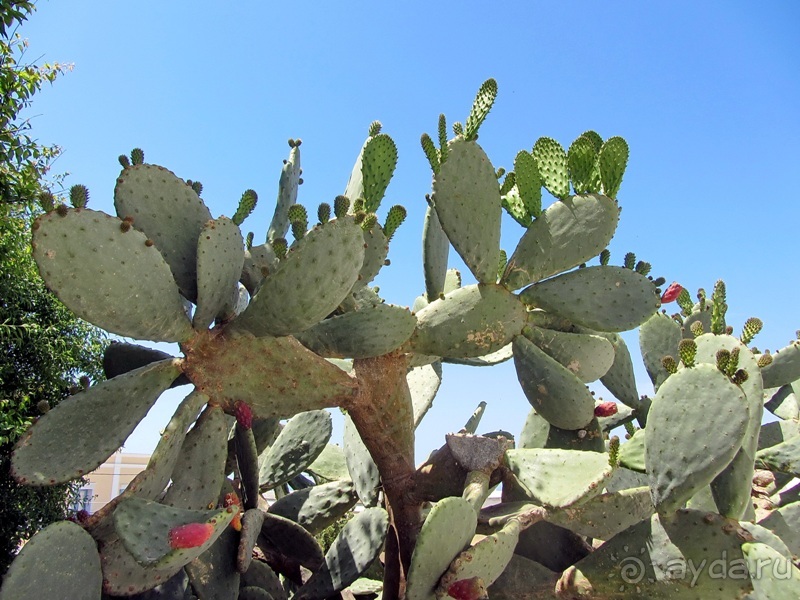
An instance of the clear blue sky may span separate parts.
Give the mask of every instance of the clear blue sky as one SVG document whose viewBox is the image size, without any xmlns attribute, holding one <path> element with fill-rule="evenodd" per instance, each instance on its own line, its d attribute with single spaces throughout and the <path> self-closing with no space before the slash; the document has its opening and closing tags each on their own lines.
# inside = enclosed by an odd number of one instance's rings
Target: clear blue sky
<svg viewBox="0 0 800 600">
<path fill-rule="evenodd" d="M 214 215 L 231 215 L 243 190 L 257 190 L 261 204 L 243 226 L 262 240 L 270 219 L 287 138 L 302 138 L 304 180 L 299 200 L 311 208 L 342 193 L 370 122 L 378 118 L 397 143 L 401 157 L 384 206 L 403 203 L 410 215 L 391 243 L 391 264 L 376 281 L 388 302 L 410 305 L 423 288 L 420 247 L 422 220 L 432 177 L 418 142 L 421 132 L 434 133 L 440 111 L 451 121 L 465 119 L 477 88 L 489 76 L 499 81 L 499 97 L 479 137 L 495 166 L 510 167 L 516 152 L 546 134 L 566 145 L 586 129 L 627 138 L 632 156 L 618 197 L 624 212 L 611 251 L 617 265 L 628 250 L 653 264 L 653 275 L 679 281 L 693 292 L 722 278 L 728 283 L 728 322 L 738 330 L 748 316 L 761 316 L 766 326 L 754 343 L 763 350 L 784 347 L 799 327 L 797 249 L 800 211 L 794 183 L 800 172 L 800 43 L 797 38 L 800 4 L 794 1 L 524 2 L 298 2 L 292 3 L 86 0 L 79 2 L 39 2 L 38 11 L 20 31 L 32 42 L 28 57 L 75 64 L 74 70 L 35 98 L 34 131 L 42 143 L 58 143 L 65 149 L 54 170 L 71 172 L 68 184 L 85 183 L 91 191 L 90 207 L 113 213 L 112 193 L 119 166 L 115 157 L 137 146 L 144 149 L 147 161 L 164 165 L 183 177 L 204 182 L 204 197 Z M 517 434 L 529 407 L 509 363 L 493 369 L 445 368 L 444 384 L 434 407 L 418 431 L 419 459 L 443 442 L 443 433 L 460 428 L 481 399 L 490 403 L 481 430 L 505 429 Z M 179 398 L 167 395 L 147 419 L 150 435 L 136 434 L 125 447 L 130 451 L 150 451 Z M 509 219 L 503 224 L 503 246 L 510 254 L 523 230 Z M 652 391 L 641 369 L 641 394 Z M 626 336 L 637 359 L 636 336 Z"/>
</svg>

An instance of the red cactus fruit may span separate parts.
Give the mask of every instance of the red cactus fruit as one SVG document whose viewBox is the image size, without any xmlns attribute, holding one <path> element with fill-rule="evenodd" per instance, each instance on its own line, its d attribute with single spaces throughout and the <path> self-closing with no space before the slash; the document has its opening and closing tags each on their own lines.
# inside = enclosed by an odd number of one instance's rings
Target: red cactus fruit
<svg viewBox="0 0 800 600">
<path fill-rule="evenodd" d="M 241 521 L 242 502 L 235 492 L 230 492 L 225 495 L 223 503 L 223 507 L 229 507 L 234 505 L 239 507 L 240 511 L 239 513 L 235 515 L 231 522 L 231 526 L 237 531 L 241 531 L 242 526 Z"/>
<path fill-rule="evenodd" d="M 457 600 L 477 600 L 488 597 L 485 585 L 483 581 L 479 576 L 467 579 L 459 580 L 450 585 L 448 589 L 448 595 Z"/>
<path fill-rule="evenodd" d="M 674 281 L 664 292 L 661 297 L 661 303 L 664 304 L 672 302 L 677 299 L 683 289 L 681 285 Z"/>
<path fill-rule="evenodd" d="M 242 401 L 236 401 L 234 408 L 235 416 L 238 424 L 246 430 L 248 430 L 252 428 L 253 417 L 252 410 L 248 404 Z"/>
<path fill-rule="evenodd" d="M 608 417 L 613 415 L 618 412 L 618 407 L 616 403 L 612 401 L 604 401 L 597 405 L 594 410 L 594 415 L 597 417 Z"/>
<path fill-rule="evenodd" d="M 189 523 L 172 528 L 169 532 L 169 541 L 170 547 L 174 549 L 191 548 L 197 547 L 202 545 L 210 538 L 214 530 L 212 523 Z"/>
</svg>

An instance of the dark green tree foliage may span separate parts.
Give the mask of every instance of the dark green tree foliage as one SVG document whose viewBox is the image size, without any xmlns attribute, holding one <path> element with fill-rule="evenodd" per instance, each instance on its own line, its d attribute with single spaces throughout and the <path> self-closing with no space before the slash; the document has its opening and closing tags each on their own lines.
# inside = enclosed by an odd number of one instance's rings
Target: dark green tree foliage
<svg viewBox="0 0 800 600">
<path fill-rule="evenodd" d="M 21 65 L 26 44 L 14 33 L 16 28 L 32 9 L 32 3 L 0 1 L 0 127 L 0 574 L 5 572 L 19 543 L 46 525 L 67 516 L 69 500 L 80 486 L 78 482 L 47 488 L 24 487 L 9 476 L 9 459 L 13 444 L 42 411 L 57 404 L 86 376 L 93 380 L 102 376 L 101 362 L 105 339 L 99 330 L 78 319 L 47 290 L 31 257 L 30 242 L 30 222 L 35 215 L 34 202 L 43 188 L 42 178 L 57 149 L 40 147 L 29 135 L 30 124 L 18 116 L 44 81 L 53 81 L 61 67 Z"/>
<path fill-rule="evenodd" d="M 33 9 L 33 3 L 4 0 L 0 0 L 0 176 L 0 202 L 24 203 L 37 195 L 40 190 L 42 177 L 47 173 L 51 162 L 59 152 L 58 146 L 41 146 L 30 134 L 31 125 L 30 120 L 20 115 L 29 106 L 33 97 L 45 82 L 52 82 L 68 67 L 56 63 L 39 65 L 26 62 L 27 43 L 15 30 Z"/>
</svg>

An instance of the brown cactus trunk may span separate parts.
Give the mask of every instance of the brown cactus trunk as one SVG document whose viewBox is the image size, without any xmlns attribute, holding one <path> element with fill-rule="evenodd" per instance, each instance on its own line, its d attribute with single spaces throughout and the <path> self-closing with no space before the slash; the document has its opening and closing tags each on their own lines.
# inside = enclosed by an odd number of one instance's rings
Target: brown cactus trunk
<svg viewBox="0 0 800 600">
<path fill-rule="evenodd" d="M 412 401 L 406 380 L 407 361 L 404 355 L 396 353 L 368 359 L 354 360 L 354 370 L 359 383 L 359 392 L 355 399 L 343 406 L 348 412 L 379 470 L 391 523 L 385 554 L 385 575 L 383 596 L 385 600 L 395 600 L 404 596 L 406 578 L 415 542 L 421 523 L 421 504 L 413 490 L 415 468 L 414 459 L 414 429 Z"/>
</svg>

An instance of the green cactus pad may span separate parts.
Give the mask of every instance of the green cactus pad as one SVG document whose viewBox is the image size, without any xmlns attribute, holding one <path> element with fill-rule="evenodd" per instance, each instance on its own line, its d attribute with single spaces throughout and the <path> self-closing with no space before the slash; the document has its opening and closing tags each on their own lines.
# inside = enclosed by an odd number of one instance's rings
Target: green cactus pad
<svg viewBox="0 0 800 600">
<path fill-rule="evenodd" d="M 90 387 L 65 400 L 41 417 L 20 439 L 12 455 L 11 474 L 21 483 L 32 485 L 49 485 L 65 482 L 91 472 L 119 448 L 180 371 L 180 361 L 170 359 L 154 363 Z"/>
<path fill-rule="evenodd" d="M 192 324 L 195 329 L 205 329 L 214 322 L 215 317 L 226 319 L 232 318 L 235 305 L 231 302 L 238 287 L 238 282 L 242 273 L 244 260 L 243 239 L 238 227 L 227 216 L 207 222 L 201 232 L 197 246 L 197 305 Z"/>
<path fill-rule="evenodd" d="M 759 451 L 756 455 L 756 467 L 792 474 L 796 477 L 800 477 L 800 437 L 795 437 L 786 441 L 764 449 Z"/>
<path fill-rule="evenodd" d="M 624 173 L 626 168 L 629 155 L 629 150 L 627 142 L 622 137 L 612 137 L 605 141 L 599 152 L 598 159 L 600 173 L 603 189 L 603 193 L 610 197 L 615 198 L 620 187 Z"/>
<path fill-rule="evenodd" d="M 348 522 L 339 533 L 326 553 L 322 567 L 293 595 L 298 600 L 315 600 L 329 597 L 353 583 L 370 565 L 381 551 L 389 527 L 389 518 L 385 509 L 373 507 L 365 509 Z"/>
<path fill-rule="evenodd" d="M 171 171 L 157 165 L 141 164 L 124 169 L 117 180 L 114 195 L 115 208 L 120 219 L 133 218 L 133 228 L 141 232 L 152 241 L 169 266 L 181 292 L 190 301 L 195 302 L 197 294 L 196 279 L 197 244 L 201 230 L 212 217 L 208 209 L 195 191 Z M 152 283 L 151 276 L 148 272 L 148 284 Z"/>
<path fill-rule="evenodd" d="M 208 401 L 208 397 L 193 390 L 180 404 L 164 430 L 154 451 L 151 455 L 146 468 L 136 476 L 126 488 L 124 494 L 133 495 L 146 500 L 155 500 L 165 489 L 171 478 L 182 449 L 187 430 L 194 421 L 201 409 Z"/>
<path fill-rule="evenodd" d="M 773 600 L 791 600 L 800 597 L 800 570 L 787 558 L 781 555 L 778 551 L 763 543 L 744 543 L 742 548 L 756 597 Z"/>
<path fill-rule="evenodd" d="M 605 493 L 571 507 L 549 511 L 546 518 L 548 522 L 564 527 L 580 535 L 603 540 L 607 540 L 628 528 L 651 516 L 655 510 L 651 500 L 649 487 L 644 486 L 612 493 Z"/>
<path fill-rule="evenodd" d="M 462 429 L 469 434 L 475 434 L 485 411 L 487 403 L 483 401 L 481 401 L 475 410 Z"/>
<path fill-rule="evenodd" d="M 639 330 L 639 345 L 645 367 L 656 391 L 670 375 L 662 363 L 662 359 L 667 356 L 678 357 L 678 346 L 682 338 L 680 325 L 664 313 L 656 313 L 652 317 L 642 324 Z"/>
<path fill-rule="evenodd" d="M 306 469 L 319 480 L 327 481 L 331 482 L 349 479 L 349 474 L 343 449 L 338 445 L 328 443 L 315 461 Z"/>
<path fill-rule="evenodd" d="M 254 559 L 251 563 L 247 572 L 241 575 L 241 587 L 257 587 L 269 593 L 273 600 L 287 600 L 287 595 L 278 577 L 272 569 L 265 563 Z"/>
<path fill-rule="evenodd" d="M 537 448 L 508 450 L 506 456 L 508 467 L 525 489 L 528 497 L 543 506 L 559 508 L 567 507 L 597 495 L 602 491 L 604 481 L 608 479 L 612 472 L 607 456 L 603 453 L 571 450 Z"/>
<path fill-rule="evenodd" d="M 751 502 L 751 485 L 763 411 L 763 390 L 759 367 L 755 358 L 748 348 L 739 340 L 729 335 L 716 335 L 708 333 L 695 338 L 696 352 L 695 361 L 715 365 L 717 361 L 717 353 L 721 350 L 731 351 L 737 349 L 739 358 L 738 366 L 750 375 L 740 386 L 746 396 L 750 415 L 746 433 L 741 448 L 728 467 L 723 470 L 712 483 L 712 489 L 719 513 L 732 518 L 742 519 L 747 508 Z"/>
<path fill-rule="evenodd" d="M 301 526 L 293 521 L 267 512 L 258 541 L 259 546 L 266 556 L 280 556 L 289 563 L 297 563 L 313 571 L 321 567 L 324 561 L 323 553 L 316 539 Z"/>
<path fill-rule="evenodd" d="M 330 414 L 322 409 L 297 414 L 288 421 L 274 443 L 260 460 L 260 487 L 270 489 L 290 480 L 308 467 L 320 454 L 330 439 L 332 427 Z"/>
<path fill-rule="evenodd" d="M 324 320 L 295 336 L 302 344 L 321 356 L 337 358 L 366 358 L 386 354 L 398 348 L 411 337 L 417 323 L 416 319 L 407 308 L 386 304 L 380 304 L 374 307 L 347 313 Z"/>
<path fill-rule="evenodd" d="M 458 555 L 441 578 L 436 591 L 437 597 L 446 596 L 451 585 L 457 581 L 478 577 L 485 586 L 491 585 L 502 573 L 511 559 L 518 541 L 520 532 L 520 522 L 515 520 L 510 520 L 500 531 L 485 537 L 475 544 Z"/>
<path fill-rule="evenodd" d="M 750 413 L 744 393 L 713 365 L 699 364 L 692 368 L 683 369 L 668 378 L 659 388 L 648 415 L 645 458 L 653 501 L 659 511 L 666 512 L 677 509 L 702 487 L 709 484 L 731 461 L 737 453 L 746 434 Z M 708 431 L 716 432 L 713 436 L 707 436 Z"/>
<path fill-rule="evenodd" d="M 419 533 L 412 557 L 407 581 L 406 600 L 431 600 L 435 598 L 434 591 L 440 578 L 452 561 L 471 542 L 477 523 L 477 515 L 471 504 L 459 497 L 448 497 L 436 503 L 430 511 Z"/>
<path fill-rule="evenodd" d="M 344 423 L 344 452 L 348 470 L 358 497 L 364 506 L 376 506 L 378 499 L 378 488 L 380 484 L 380 473 L 370 453 L 359 434 L 353 421 L 347 414 Z"/>
<path fill-rule="evenodd" d="M 111 379 L 117 376 L 158 361 L 173 358 L 170 354 L 151 348 L 134 344 L 120 342 L 112 340 L 105 350 L 103 357 L 103 371 L 106 379 Z M 171 384 L 171 388 L 190 383 L 186 377 L 181 375 Z"/>
<path fill-rule="evenodd" d="M 33 225 L 33 256 L 48 287 L 78 316 L 110 332 L 133 338 L 167 342 L 184 341 L 193 333 L 168 264 L 154 246 L 147 244 L 149 238 L 118 219 L 100 212 L 84 209 L 73 209 L 62 216 L 56 211 L 40 216 Z"/>
<path fill-rule="evenodd" d="M 406 377 L 412 400 L 414 420 L 414 426 L 417 427 L 431 406 L 441 384 L 442 378 L 441 362 L 435 362 L 431 364 L 417 367 L 410 370 Z"/>
<path fill-rule="evenodd" d="M 66 521 L 62 521 L 50 525 L 36 533 L 23 547 L 5 575 L 0 593 L 0 600 L 39 600 L 43 598 L 68 598 L 76 600 L 100 600 L 102 585 L 101 564 L 94 540 L 80 525 Z"/>
<path fill-rule="evenodd" d="M 364 238 L 361 228 L 351 219 L 338 219 L 321 226 L 314 227 L 305 237 L 293 244 L 286 258 L 281 261 L 277 270 L 264 281 L 245 311 L 230 324 L 234 329 L 249 331 L 255 335 L 283 335 L 300 332 L 327 316 L 344 300 L 356 281 L 364 259 Z"/>
<path fill-rule="evenodd" d="M 284 163 L 280 175 L 278 195 L 275 211 L 267 233 L 266 241 L 269 245 L 276 239 L 285 237 L 289 228 L 288 212 L 290 207 L 296 203 L 301 171 L 302 173 L 300 150 L 299 145 L 292 145 L 288 158 Z"/>
<path fill-rule="evenodd" d="M 244 510 L 257 508 L 259 503 L 259 469 L 258 458 L 259 454 L 255 437 L 252 427 L 243 426 L 238 420 L 234 427 L 234 435 L 235 457 L 238 468 Z M 242 409 L 241 404 L 233 410 Z M 225 466 L 225 473 L 229 472 Z"/>
<path fill-rule="evenodd" d="M 361 196 L 365 199 L 365 210 L 372 213 L 377 211 L 393 174 L 397 163 L 397 148 L 391 137 L 386 134 L 379 134 L 369 138 L 363 149 L 361 158 L 362 162 L 361 166 L 363 187 L 363 192 Z"/>
<path fill-rule="evenodd" d="M 112 596 L 125 595 L 130 595 L 148 591 L 168 581 L 179 572 L 180 568 L 173 565 L 163 568 L 158 568 L 151 566 L 142 566 L 125 548 L 122 542 L 112 531 L 112 536 L 101 540 L 100 549 L 103 583 L 103 592 Z"/>
<path fill-rule="evenodd" d="M 240 586 L 240 575 L 236 569 L 236 561 L 239 539 L 239 535 L 233 528 L 228 526 L 206 552 L 186 565 L 185 569 L 188 575 L 192 589 L 200 600 L 210 600 L 220 598 L 235 598 Z"/>
<path fill-rule="evenodd" d="M 800 390 L 800 382 L 795 382 L 797 383 L 784 385 L 777 389 L 768 390 L 765 394 L 765 402 L 764 407 L 781 419 L 790 420 L 797 420 L 800 416 L 800 401 L 798 401 L 800 394 L 797 393 L 796 389 Z"/>
<path fill-rule="evenodd" d="M 547 600 L 555 600 L 554 591 L 558 575 L 543 565 L 514 553 L 504 571 L 488 590 L 489 597 L 493 600 L 516 600 L 524 598 Z"/>
<path fill-rule="evenodd" d="M 583 196 L 572 196 L 555 203 L 545 210 L 530 226 L 520 240 L 506 267 L 501 283 L 510 289 L 514 290 L 577 266 L 598 255 L 608 244 L 614 235 L 619 219 L 619 208 L 611 198 L 597 194 Z"/>
<path fill-rule="evenodd" d="M 454 364 L 460 364 L 470 366 L 476 366 L 480 367 L 491 366 L 502 363 L 509 360 L 513 357 L 513 353 L 512 344 L 508 344 L 501 349 L 483 356 L 463 358 L 457 357 L 444 357 L 443 362 Z"/>
<path fill-rule="evenodd" d="M 448 142 L 448 157 L 434 178 L 432 200 L 441 225 L 456 250 L 480 283 L 494 283 L 497 278 L 497 267 L 500 255 L 501 198 L 494 168 L 485 153 L 477 143 L 460 138 Z"/>
<path fill-rule="evenodd" d="M 520 294 L 520 299 L 527 305 L 538 307 L 566 318 L 577 324 L 601 331 L 616 332 L 633 329 L 651 317 L 661 304 L 651 281 L 634 271 L 619 267 L 595 266 L 576 270 L 530 286 Z"/>
<path fill-rule="evenodd" d="M 778 536 L 787 546 L 793 556 L 800 556 L 800 502 L 792 502 L 773 511 L 763 518 L 758 521 L 758 524 L 768 529 Z"/>
<path fill-rule="evenodd" d="M 326 483 L 295 491 L 277 500 L 269 509 L 270 513 L 290 519 L 301 525 L 312 534 L 317 534 L 332 524 L 354 506 L 358 499 L 353 483 L 347 480 Z"/>
<path fill-rule="evenodd" d="M 537 140 L 533 148 L 532 153 L 538 165 L 544 187 L 556 198 L 563 199 L 570 195 L 567 154 L 557 141 L 548 137 L 542 137 Z"/>
<path fill-rule="evenodd" d="M 113 515 L 115 529 L 126 549 L 141 565 L 152 565 L 158 568 L 179 568 L 202 554 L 212 545 L 238 512 L 238 507 L 230 507 L 220 510 L 206 510 L 202 511 L 173 508 L 154 502 L 132 497 L 120 501 Z M 169 536 L 176 528 L 190 523 L 207 523 L 211 525 L 209 537 L 199 545 L 191 547 L 172 547 Z"/>
<path fill-rule="evenodd" d="M 454 357 L 476 357 L 485 355 L 503 348 L 522 330 L 525 322 L 525 309 L 515 296 L 501 286 L 474 284 L 454 291 L 444 297 L 431 303 L 417 313 L 418 326 L 410 342 L 410 349 L 421 354 Z"/>
<path fill-rule="evenodd" d="M 227 452 L 228 429 L 225 415 L 219 407 L 207 406 L 190 432 L 186 435 L 172 475 L 172 482 L 163 501 L 164 505 L 191 510 L 201 510 L 217 500 L 225 476 L 224 469 Z"/>
<path fill-rule="evenodd" d="M 433 207 L 429 206 L 426 212 L 423 229 L 423 265 L 427 300 L 431 301 L 437 298 L 443 291 L 448 261 L 450 243 L 440 224 L 437 214 Z"/>
<path fill-rule="evenodd" d="M 562 429 L 550 424 L 546 441 L 544 447 L 549 448 L 584 451 L 590 451 L 604 453 L 606 452 L 603 430 L 601 428 L 599 420 L 595 417 L 585 426 L 578 430 Z"/>
<path fill-rule="evenodd" d="M 641 403 L 638 394 L 631 356 L 627 346 L 622 337 L 614 333 L 597 333 L 609 340 L 614 349 L 614 360 L 611 367 L 600 379 L 601 383 L 622 403 L 634 409 L 638 409 Z"/>
<path fill-rule="evenodd" d="M 389 248 L 389 241 L 383 230 L 379 224 L 375 222 L 369 230 L 363 231 L 364 243 L 365 244 L 363 264 L 361 268 L 356 282 L 353 289 L 355 291 L 362 288 L 371 282 L 377 275 L 382 267 L 385 266 Z"/>
<path fill-rule="evenodd" d="M 618 458 L 620 466 L 627 469 L 641 473 L 646 473 L 647 471 L 645 460 L 645 441 L 647 428 L 637 430 L 631 438 L 621 445 Z"/>
<path fill-rule="evenodd" d="M 758 442 L 758 450 L 762 450 L 793 439 L 800 435 L 800 424 L 796 419 L 790 420 L 772 421 L 761 426 Z"/>
<path fill-rule="evenodd" d="M 240 400 L 249 404 L 256 416 L 262 418 L 275 416 L 286 417 L 301 411 L 335 406 L 355 395 L 356 381 L 342 370 L 308 350 L 292 337 L 253 337 L 249 335 L 228 333 L 222 336 L 199 336 L 195 343 L 183 347 L 187 357 L 183 369 L 200 392 L 209 394 L 229 412 L 233 411 L 235 401 Z"/>
<path fill-rule="evenodd" d="M 535 327 L 526 327 L 523 331 L 524 335 L 549 356 L 554 359 L 573 373 L 584 383 L 595 381 L 606 373 L 614 362 L 614 349 L 610 342 L 602 336 L 579 333 L 566 333 Z"/>
<path fill-rule="evenodd" d="M 546 354 L 525 337 L 519 336 L 513 342 L 514 361 L 519 382 L 526 397 L 536 411 L 550 423 L 562 429 L 582 429 L 594 418 L 594 400 L 588 389 L 573 373 Z"/>
<path fill-rule="evenodd" d="M 496 98 L 498 90 L 496 80 L 489 78 L 481 86 L 478 91 L 465 125 L 464 135 L 466 139 L 471 140 L 477 139 L 479 129 L 481 125 L 490 111 Z"/>
<path fill-rule="evenodd" d="M 272 247 L 268 244 L 262 244 L 264 245 L 254 246 L 245 252 L 241 278 L 240 280 L 251 296 L 255 295 L 262 282 L 265 277 L 274 272 L 277 268 L 279 261 Z"/>
<path fill-rule="evenodd" d="M 747 530 L 753 537 L 755 542 L 763 543 L 769 546 L 778 552 L 782 556 L 792 560 L 792 553 L 784 541 L 768 529 L 758 524 L 745 521 L 740 522 L 741 527 Z"/>
<path fill-rule="evenodd" d="M 523 227 L 528 228 L 532 224 L 532 219 L 515 184 L 514 186 L 501 196 L 501 205 L 515 221 Z"/>
<path fill-rule="evenodd" d="M 249 508 L 241 517 L 241 531 L 236 558 L 236 570 L 241 574 L 246 573 L 253 559 L 253 552 L 265 518 L 265 514 L 261 509 L 255 508 Z"/>
<path fill-rule="evenodd" d="M 793 382 L 800 379 L 800 341 L 795 341 L 772 355 L 773 358 L 772 363 L 761 369 L 764 388 L 779 387 Z"/>
<path fill-rule="evenodd" d="M 522 449 L 543 448 L 546 444 L 550 428 L 549 422 L 532 408 L 529 412 L 523 425 L 522 430 L 519 436 L 517 447 Z"/>
<path fill-rule="evenodd" d="M 558 597 L 631 598 L 698 600 L 740 598 L 753 589 L 743 561 L 741 544 L 752 538 L 736 522 L 712 513 L 689 510 L 682 510 L 666 516 L 656 514 L 622 532 L 565 571 L 556 587 Z M 716 568 L 712 567 L 713 561 L 721 561 Z"/>
<path fill-rule="evenodd" d="M 599 192 L 600 190 L 596 187 L 593 175 L 596 167 L 597 155 L 597 151 L 591 140 L 585 136 L 580 136 L 571 144 L 567 154 L 570 179 L 576 194 L 585 194 L 591 192 Z"/>
<path fill-rule="evenodd" d="M 532 154 L 522 150 L 516 155 L 514 164 L 515 170 L 515 182 L 517 190 L 528 215 L 537 218 L 541 215 L 542 209 L 542 180 L 537 163 Z"/>
</svg>

